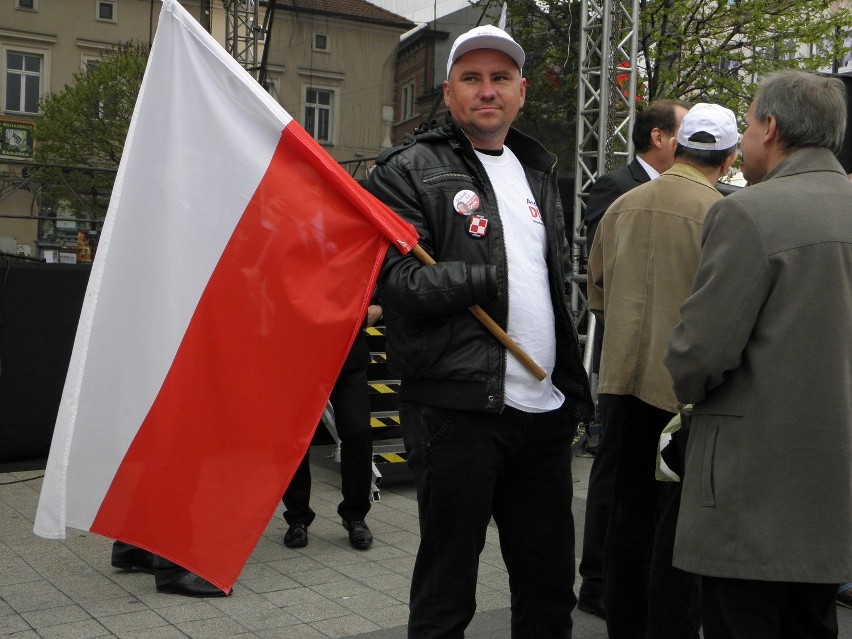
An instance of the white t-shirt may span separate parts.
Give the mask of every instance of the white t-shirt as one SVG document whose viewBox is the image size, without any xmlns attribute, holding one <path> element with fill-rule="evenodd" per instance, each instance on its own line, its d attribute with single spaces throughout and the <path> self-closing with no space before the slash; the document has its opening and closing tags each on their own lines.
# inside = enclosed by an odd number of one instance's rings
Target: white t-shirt
<svg viewBox="0 0 852 639">
<path fill-rule="evenodd" d="M 555 323 L 546 267 L 547 242 L 544 224 L 520 162 L 508 147 L 504 146 L 502 155 L 498 156 L 477 152 L 477 156 L 483 165 L 496 193 L 500 220 L 504 231 L 508 278 L 508 316 L 507 333 L 547 374 L 546 380 L 539 381 L 511 353 L 507 354 L 507 363 L 505 385 L 506 404 L 526 412 L 545 412 L 558 408 L 564 402 L 564 395 L 553 385 L 551 376 L 555 363 Z"/>
</svg>

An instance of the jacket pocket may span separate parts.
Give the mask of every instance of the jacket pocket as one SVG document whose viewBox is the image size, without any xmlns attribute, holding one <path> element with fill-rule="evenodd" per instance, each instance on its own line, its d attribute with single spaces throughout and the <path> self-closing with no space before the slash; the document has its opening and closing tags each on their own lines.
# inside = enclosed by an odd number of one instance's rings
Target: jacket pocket
<svg viewBox="0 0 852 639">
<path fill-rule="evenodd" d="M 433 378 L 447 354 L 452 351 L 452 345 L 454 329 L 454 318 L 450 316 L 445 318 L 430 320 L 416 320 L 410 319 L 398 325 L 394 322 L 388 324 L 388 333 L 392 330 L 400 335 L 402 339 L 393 339 L 388 341 L 388 360 L 394 362 L 394 370 L 403 377 Z"/>
<path fill-rule="evenodd" d="M 705 443 L 704 441 L 701 478 L 701 491 L 702 505 L 708 507 L 715 506 L 714 478 L 713 473 L 716 444 L 719 429 L 718 426 L 712 426 L 704 431 Z"/>
</svg>

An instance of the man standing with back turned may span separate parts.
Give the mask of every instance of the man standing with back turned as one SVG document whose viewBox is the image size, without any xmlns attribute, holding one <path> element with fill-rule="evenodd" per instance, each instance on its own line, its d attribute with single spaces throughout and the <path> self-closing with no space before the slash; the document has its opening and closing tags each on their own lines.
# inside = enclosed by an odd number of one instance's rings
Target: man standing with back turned
<svg viewBox="0 0 852 639">
<path fill-rule="evenodd" d="M 747 114 L 742 142 L 743 174 L 752 185 L 712 206 L 703 229 L 701 257 L 692 293 L 681 308 L 682 319 L 672 332 L 665 360 L 679 401 L 694 404 L 674 554 L 674 566 L 702 575 L 704 635 L 705 639 L 825 639 L 838 637 L 835 591 L 852 573 L 852 263 L 852 185 L 833 153 L 840 149 L 846 124 L 846 98 L 842 80 L 786 70 L 763 81 Z"/>
<path fill-rule="evenodd" d="M 655 179 L 673 165 L 677 143 L 676 138 L 679 127 L 691 104 L 676 100 L 658 100 L 650 103 L 636 114 L 631 136 L 637 156 L 628 164 L 599 177 L 591 187 L 585 212 L 587 245 L 590 252 L 598 225 L 605 212 L 617 198 L 636 187 Z M 605 427 L 601 422 L 599 441 L 590 473 L 585 515 L 582 553 L 579 569 L 582 578 L 577 605 L 580 610 L 603 617 L 603 557 L 617 467 L 617 460 L 607 441 Z M 599 321 L 595 335 L 592 373 L 598 373 L 603 330 L 603 324 Z"/>
<path fill-rule="evenodd" d="M 679 409 L 670 378 L 662 362 L 669 334 L 679 319 L 678 309 L 689 294 L 699 259 L 701 230 L 709 208 L 723 196 L 714 186 L 735 160 L 738 135 L 735 113 L 719 105 L 699 102 L 684 116 L 678 131 L 674 165 L 655 180 L 629 191 L 608 208 L 596 233 L 589 261 L 589 308 L 605 322 L 599 385 L 599 404 L 608 446 L 616 465 L 612 504 L 604 555 L 604 609 L 610 639 L 698 639 L 697 584 L 694 575 L 672 570 L 672 546 L 679 499 L 679 484 L 664 484 L 655 480 L 654 466 L 660 433 Z"/>
<path fill-rule="evenodd" d="M 378 159 L 368 188 L 419 230 L 421 246 L 438 262 L 430 267 L 390 249 L 380 281 L 388 335 L 388 360 L 401 376 L 400 411 L 403 433 L 417 488 L 421 540 L 411 583 L 409 638 L 461 638 L 475 611 L 478 562 L 492 514 L 497 525 L 511 588 L 513 638 L 571 638 L 574 570 L 574 531 L 572 513 L 571 445 L 578 420 L 592 411 L 590 392 L 564 290 L 564 267 L 569 257 L 556 181 L 555 156 L 511 126 L 524 102 L 526 82 L 521 73 L 525 57 L 522 48 L 503 30 L 484 25 L 459 36 L 451 49 L 443 95 L 452 119 L 443 127 L 416 135 Z M 466 309 L 478 304 L 549 374 L 538 382 Z"/>
</svg>

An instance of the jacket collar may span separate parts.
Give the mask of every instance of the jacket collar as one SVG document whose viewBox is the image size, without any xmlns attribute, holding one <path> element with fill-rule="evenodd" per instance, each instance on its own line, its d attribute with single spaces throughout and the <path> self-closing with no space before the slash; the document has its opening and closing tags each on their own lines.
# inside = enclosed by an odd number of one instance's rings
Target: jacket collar
<svg viewBox="0 0 852 639">
<path fill-rule="evenodd" d="M 504 145 L 509 147 L 522 164 L 539 171 L 546 172 L 555 166 L 557 157 L 546 149 L 542 144 L 513 127 L 511 127 L 507 135 Z M 445 132 L 462 148 L 471 152 L 473 151 L 472 145 L 460 127 L 454 120 L 449 119 L 444 128 Z"/>
<path fill-rule="evenodd" d="M 706 186 L 710 188 L 715 189 L 704 174 L 696 168 L 686 163 L 676 161 L 674 165 L 662 175 L 672 175 L 682 177 Z"/>
<path fill-rule="evenodd" d="M 773 178 L 783 177 L 805 173 L 826 171 L 840 173 L 845 177 L 846 173 L 834 155 L 829 149 L 822 147 L 807 147 L 796 150 L 770 170 L 764 178 L 763 182 Z"/>
</svg>

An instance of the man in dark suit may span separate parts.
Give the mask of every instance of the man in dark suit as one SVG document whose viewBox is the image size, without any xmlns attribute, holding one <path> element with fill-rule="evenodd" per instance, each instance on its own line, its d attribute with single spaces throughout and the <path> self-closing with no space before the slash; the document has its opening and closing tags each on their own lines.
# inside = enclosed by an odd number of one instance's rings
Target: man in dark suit
<svg viewBox="0 0 852 639">
<path fill-rule="evenodd" d="M 691 105 L 686 102 L 671 100 L 654 101 L 637 113 L 632 134 L 636 157 L 628 164 L 598 178 L 591 189 L 585 211 L 587 246 L 591 247 L 598 224 L 609 206 L 620 196 L 638 186 L 655 178 L 673 166 L 677 132 L 681 122 Z M 601 601 L 603 550 L 609 518 L 615 474 L 616 461 L 609 456 L 601 424 L 600 437 L 591 471 L 584 527 L 583 553 L 579 569 L 582 579 L 577 607 L 581 610 L 602 617 L 604 613 Z M 595 343 L 594 372 L 597 372 L 603 328 L 599 322 Z"/>
<path fill-rule="evenodd" d="M 341 458 L 340 463 L 342 500 L 337 509 L 348 534 L 350 545 L 357 550 L 367 550 L 373 544 L 373 535 L 364 520 L 370 508 L 373 445 L 370 421 L 370 404 L 368 380 L 369 350 L 365 331 L 358 332 L 330 395 L 330 401 L 334 410 L 335 424 L 341 445 Z M 283 541 L 288 548 L 300 548 L 308 545 L 308 529 L 315 517 L 315 513 L 310 507 L 311 481 L 309 451 L 305 455 L 282 498 L 285 509 L 283 515 L 288 525 Z M 382 307 L 372 303 L 367 310 L 365 327 L 373 326 L 382 316 Z"/>
<path fill-rule="evenodd" d="M 674 100 L 659 100 L 651 103 L 636 114 L 632 135 L 636 156 L 629 164 L 598 177 L 590 190 L 585 212 L 587 246 L 591 247 L 597 226 L 606 210 L 617 198 L 633 188 L 654 178 L 672 166 L 676 144 L 676 136 L 680 122 L 691 105 L 686 102 Z"/>
</svg>

